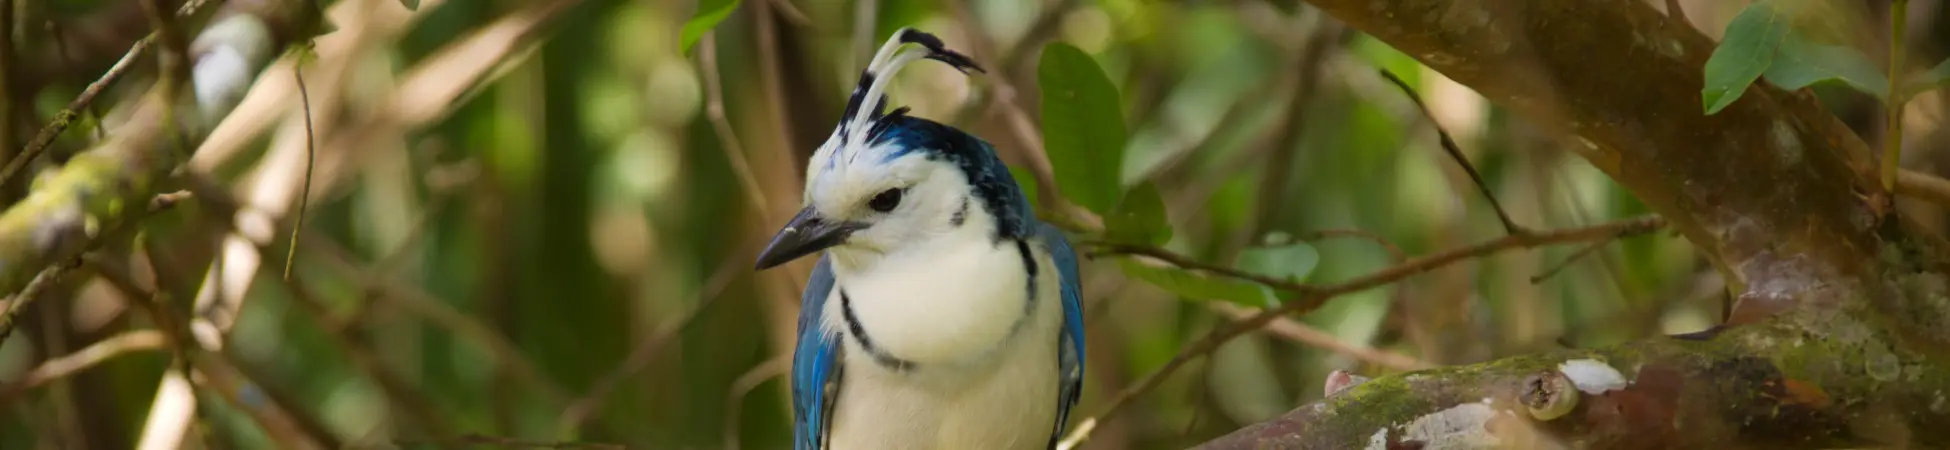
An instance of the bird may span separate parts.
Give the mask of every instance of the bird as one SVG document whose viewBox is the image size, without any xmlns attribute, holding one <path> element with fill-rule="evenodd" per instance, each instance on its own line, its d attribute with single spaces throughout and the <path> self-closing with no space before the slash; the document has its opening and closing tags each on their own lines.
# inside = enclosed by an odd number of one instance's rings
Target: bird
<svg viewBox="0 0 1950 450">
<path fill-rule="evenodd" d="M 1036 218 L 1027 198 L 989 142 L 954 127 L 912 115 L 908 106 L 886 110 L 888 81 L 908 64 L 924 59 L 946 63 L 966 75 L 986 72 L 967 56 L 947 48 L 937 36 L 904 26 L 884 43 L 861 73 L 835 129 L 808 160 L 800 209 L 758 254 L 756 268 L 761 271 L 819 253 L 802 295 L 790 376 L 795 450 L 956 449 L 1054 449 L 1082 392 L 1085 343 L 1077 256 L 1063 231 Z"/>
</svg>

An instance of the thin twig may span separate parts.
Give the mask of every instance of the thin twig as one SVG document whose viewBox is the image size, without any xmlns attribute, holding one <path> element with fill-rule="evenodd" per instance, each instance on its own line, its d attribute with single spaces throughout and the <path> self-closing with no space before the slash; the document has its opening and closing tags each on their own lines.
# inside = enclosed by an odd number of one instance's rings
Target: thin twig
<svg viewBox="0 0 1950 450">
<path fill-rule="evenodd" d="M 1400 370 L 1416 370 L 1434 367 L 1434 365 L 1405 354 L 1345 342 L 1330 334 L 1287 317 L 1280 317 L 1266 325 L 1265 330 L 1272 334 L 1302 344 L 1384 367 Z M 1210 302 L 1211 308 L 1237 321 L 1250 319 L 1255 312 L 1246 308 L 1223 302 Z"/>
<path fill-rule="evenodd" d="M 163 333 L 157 330 L 149 329 L 127 332 L 105 339 L 73 353 L 44 362 L 16 380 L 0 388 L 0 399 L 5 399 L 24 391 L 33 389 L 52 381 L 76 374 L 119 356 L 138 352 L 167 349 L 167 342 Z"/>
<path fill-rule="evenodd" d="M 1557 264 L 1542 272 L 1529 278 L 1530 284 L 1538 284 L 1570 266 L 1584 257 L 1589 255 L 1606 246 L 1615 240 L 1615 238 L 1592 242 L 1582 247 Z"/>
<path fill-rule="evenodd" d="M 1303 234 L 1298 238 L 1303 241 L 1315 241 L 1337 237 L 1348 237 L 1364 239 L 1375 243 L 1380 246 L 1390 254 L 1396 263 L 1406 259 L 1406 254 L 1398 246 L 1379 234 L 1371 231 L 1356 229 L 1324 229 Z"/>
<path fill-rule="evenodd" d="M 1189 361 L 1206 354 L 1237 337 L 1266 325 L 1283 316 L 1312 311 L 1331 298 L 1385 285 L 1459 261 L 1481 257 L 1507 250 L 1614 238 L 1621 235 L 1639 235 L 1665 227 L 1665 221 L 1658 217 L 1640 217 L 1585 227 L 1509 235 L 1496 239 L 1417 258 L 1356 278 L 1332 285 L 1314 286 L 1259 277 L 1241 278 L 1261 282 L 1272 288 L 1301 294 L 1300 298 L 1281 304 L 1278 308 L 1264 309 L 1253 315 L 1224 327 L 1217 328 L 1183 349 L 1158 369 L 1117 393 L 1102 413 L 1081 423 L 1076 431 L 1064 439 L 1060 449 L 1069 449 L 1087 439 L 1096 422 L 1111 417 L 1135 397 L 1156 387 L 1164 378 Z M 1169 253 L 1160 251 L 1139 254 Z"/>
<path fill-rule="evenodd" d="M 308 206 L 316 160 L 315 132 L 311 104 L 302 73 L 302 63 L 305 57 L 298 57 L 291 70 L 301 101 L 301 110 L 305 129 L 306 163 L 302 186 L 298 192 L 299 202 L 295 211 L 287 255 L 283 272 L 283 280 L 290 281 L 300 239 L 300 234 Z"/>
<path fill-rule="evenodd" d="M 24 307 L 38 298 L 41 292 L 71 269 L 79 265 L 80 258 L 74 258 L 68 261 L 48 267 L 37 274 L 8 304 L 4 313 L 0 317 L 0 344 L 4 344 L 5 340 L 12 332 L 16 326 L 17 316 Z"/>
<path fill-rule="evenodd" d="M 58 21 L 50 20 L 47 24 L 47 32 L 55 48 L 63 73 L 72 72 L 75 64 L 69 58 L 69 50 L 67 46 L 65 33 Z M 106 139 L 105 127 L 102 123 L 100 114 L 96 106 L 89 104 L 80 111 L 87 114 L 87 118 L 96 124 L 93 131 L 97 140 Z"/>
<path fill-rule="evenodd" d="M 761 186 L 750 168 L 742 145 L 726 115 L 723 97 L 722 83 L 718 65 L 715 35 L 714 31 L 706 33 L 698 43 L 699 47 L 697 53 L 706 86 L 706 115 L 724 148 L 725 153 L 742 185 L 750 203 L 764 219 L 769 217 L 770 211 Z"/>
<path fill-rule="evenodd" d="M 13 157 L 0 172 L 0 185 L 4 185 L 21 171 L 29 163 L 40 155 L 79 115 L 75 112 L 88 110 L 97 96 L 127 72 L 157 38 L 158 34 L 153 32 L 132 44 L 129 51 L 98 79 L 90 84 L 63 110 L 57 113 L 51 122 L 41 129 L 21 152 Z M 217 0 L 190 0 L 177 9 L 176 17 L 187 17 L 201 10 L 205 5 Z"/>
<path fill-rule="evenodd" d="M 785 374 L 790 368 L 792 360 L 789 353 L 765 361 L 753 367 L 736 379 L 732 385 L 726 398 L 723 436 L 726 450 L 737 450 L 739 446 L 740 422 L 743 400 L 749 392 L 765 382 Z"/>
<path fill-rule="evenodd" d="M 1381 68 L 1378 73 L 1394 85 L 1415 104 L 1418 110 L 1428 121 L 1438 134 L 1441 146 L 1466 172 L 1493 209 L 1509 235 L 1518 235 L 1529 232 L 1513 220 L 1500 203 L 1479 173 L 1463 154 L 1458 145 L 1431 113 L 1421 97 L 1407 83 L 1391 72 Z"/>
<path fill-rule="evenodd" d="M 1310 292 L 1315 288 L 1286 279 L 1276 278 L 1249 272 L 1222 265 L 1207 263 L 1159 247 L 1105 242 L 1101 241 L 1082 241 L 1083 245 L 1098 248 L 1085 253 L 1092 257 L 1115 255 L 1129 255 L 1150 257 L 1181 268 L 1206 272 L 1227 277 L 1250 281 L 1281 289 L 1299 292 Z"/>
</svg>

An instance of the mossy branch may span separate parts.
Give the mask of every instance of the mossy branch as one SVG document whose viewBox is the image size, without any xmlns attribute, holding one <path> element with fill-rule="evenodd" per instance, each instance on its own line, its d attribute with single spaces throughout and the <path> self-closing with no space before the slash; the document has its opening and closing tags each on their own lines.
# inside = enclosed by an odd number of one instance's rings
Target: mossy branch
<svg viewBox="0 0 1950 450">
<path fill-rule="evenodd" d="M 75 156 L 67 164 L 45 173 L 32 185 L 27 196 L 0 214 L 0 293 L 18 293 L 37 273 L 59 262 L 72 260 L 108 231 L 141 216 L 160 183 L 210 130 L 233 108 L 261 69 L 280 53 L 274 51 L 307 34 L 280 31 L 318 22 L 317 10 L 293 1 L 226 4 L 189 46 L 193 69 L 190 78 L 169 77 L 133 102 L 127 122 L 97 146 Z M 178 109 L 196 114 L 171 114 Z M 190 95 L 170 95 L 176 92 L 194 93 Z"/>
<path fill-rule="evenodd" d="M 1950 421 L 1950 406 L 1940 388 L 1950 383 L 1950 366 L 1939 359 L 1889 346 L 1896 337 L 1876 331 L 1873 324 L 1847 319 L 1800 317 L 1729 329 L 1722 333 L 1654 338 L 1596 350 L 1568 350 L 1514 357 L 1482 364 L 1381 376 L 1270 421 L 1256 424 L 1194 448 L 1201 450 L 1291 448 L 1322 449 L 1481 448 L 1679 449 L 1684 448 L 1845 448 L 1861 445 L 1938 449 L 1950 442 L 1950 431 L 1936 425 Z M 1804 320 L 1821 321 L 1834 332 L 1810 336 Z M 1551 380 L 1569 381 L 1553 389 Z"/>
</svg>

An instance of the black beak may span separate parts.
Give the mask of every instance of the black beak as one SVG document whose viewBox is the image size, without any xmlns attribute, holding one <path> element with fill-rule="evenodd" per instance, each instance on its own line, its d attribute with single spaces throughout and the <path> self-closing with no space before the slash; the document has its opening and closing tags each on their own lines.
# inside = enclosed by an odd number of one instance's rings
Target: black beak
<svg viewBox="0 0 1950 450">
<path fill-rule="evenodd" d="M 756 270 L 763 270 L 776 266 L 839 244 L 845 241 L 848 236 L 859 229 L 865 228 L 865 224 L 853 222 L 827 220 L 819 216 L 812 206 L 808 206 L 795 215 L 773 238 L 771 242 L 760 253 L 757 259 Z"/>
</svg>

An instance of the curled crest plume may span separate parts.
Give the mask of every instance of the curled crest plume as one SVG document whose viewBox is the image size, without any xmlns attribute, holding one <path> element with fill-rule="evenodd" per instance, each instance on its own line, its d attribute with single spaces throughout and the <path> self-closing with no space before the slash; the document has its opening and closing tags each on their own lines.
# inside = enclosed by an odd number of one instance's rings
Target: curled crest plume
<svg viewBox="0 0 1950 450">
<path fill-rule="evenodd" d="M 966 74 L 973 72 L 985 72 L 967 56 L 949 49 L 934 35 L 909 28 L 903 28 L 895 32 L 877 52 L 867 67 L 863 71 L 850 97 L 836 133 L 838 154 L 851 145 L 866 145 L 866 141 L 881 130 L 885 118 L 901 116 L 907 111 L 906 107 L 897 108 L 890 114 L 885 112 L 886 102 L 885 90 L 893 76 L 906 65 L 919 59 L 931 59 L 943 62 Z M 907 44 L 919 44 L 921 47 L 907 47 Z"/>
</svg>

